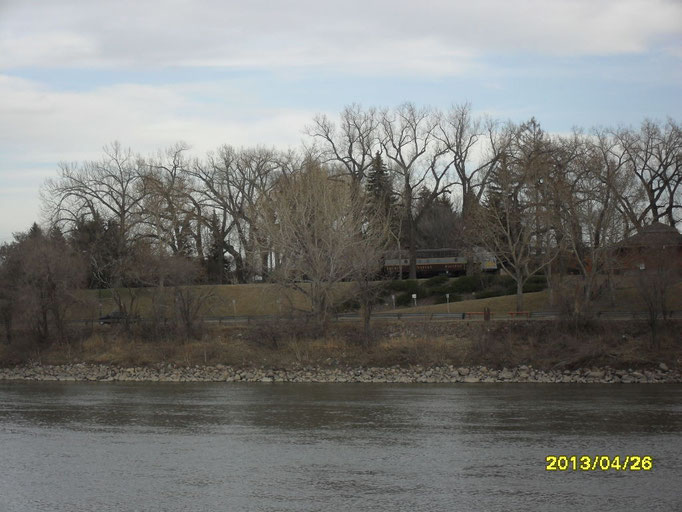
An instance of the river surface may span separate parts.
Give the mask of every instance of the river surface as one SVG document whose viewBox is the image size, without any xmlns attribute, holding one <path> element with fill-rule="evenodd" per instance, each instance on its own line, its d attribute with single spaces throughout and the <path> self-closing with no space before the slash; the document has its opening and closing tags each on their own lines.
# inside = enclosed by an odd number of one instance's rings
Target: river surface
<svg viewBox="0 0 682 512">
<path fill-rule="evenodd" d="M 0 382 L 0 510 L 4 511 L 415 511 L 637 511 L 682 510 L 682 385 L 461 384 L 453 385 L 331 384 L 77 383 Z M 546 472 L 545 457 L 549 455 L 652 455 L 653 469 L 647 472 Z"/>
</svg>

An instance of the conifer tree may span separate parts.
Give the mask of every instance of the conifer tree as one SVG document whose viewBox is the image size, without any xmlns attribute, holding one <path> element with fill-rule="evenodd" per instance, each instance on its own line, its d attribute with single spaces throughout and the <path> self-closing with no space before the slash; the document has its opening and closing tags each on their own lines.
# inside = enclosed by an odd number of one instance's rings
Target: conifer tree
<svg viewBox="0 0 682 512">
<path fill-rule="evenodd" d="M 393 194 L 391 178 L 387 168 L 378 150 L 373 158 L 371 166 L 367 174 L 366 190 L 368 194 L 370 204 L 376 213 L 380 213 L 388 218 L 393 202 Z"/>
</svg>

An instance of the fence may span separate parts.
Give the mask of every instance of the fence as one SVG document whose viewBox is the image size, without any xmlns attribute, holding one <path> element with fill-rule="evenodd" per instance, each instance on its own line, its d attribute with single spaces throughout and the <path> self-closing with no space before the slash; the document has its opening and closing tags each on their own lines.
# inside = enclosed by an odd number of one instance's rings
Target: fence
<svg viewBox="0 0 682 512">
<path fill-rule="evenodd" d="M 371 315 L 373 320 L 381 319 L 390 320 L 425 320 L 429 321 L 442 320 L 465 320 L 484 321 L 484 312 L 469 312 L 455 313 L 435 312 L 431 313 L 427 312 L 378 312 Z M 505 320 L 549 320 L 563 318 L 560 313 L 552 311 L 528 312 L 491 313 L 491 319 L 496 321 Z M 596 319 L 613 320 L 648 320 L 648 313 L 644 311 L 599 311 L 593 314 Z M 204 317 L 203 321 L 211 323 L 248 323 L 263 320 L 271 320 L 283 317 L 280 315 L 260 315 L 256 316 L 234 316 Z M 362 320 L 362 316 L 355 313 L 341 313 L 331 317 L 337 321 L 357 321 Z M 668 314 L 667 319 L 682 319 L 682 311 L 673 311 Z"/>
</svg>

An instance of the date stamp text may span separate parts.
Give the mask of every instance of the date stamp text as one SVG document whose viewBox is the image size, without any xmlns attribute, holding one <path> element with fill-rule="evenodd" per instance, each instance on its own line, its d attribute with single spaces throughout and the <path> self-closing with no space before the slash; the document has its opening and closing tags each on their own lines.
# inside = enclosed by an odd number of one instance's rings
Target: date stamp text
<svg viewBox="0 0 682 512">
<path fill-rule="evenodd" d="M 651 471 L 653 468 L 653 456 L 628 455 L 624 456 L 617 455 L 613 456 L 605 455 L 550 455 L 545 458 L 547 471 Z"/>
</svg>

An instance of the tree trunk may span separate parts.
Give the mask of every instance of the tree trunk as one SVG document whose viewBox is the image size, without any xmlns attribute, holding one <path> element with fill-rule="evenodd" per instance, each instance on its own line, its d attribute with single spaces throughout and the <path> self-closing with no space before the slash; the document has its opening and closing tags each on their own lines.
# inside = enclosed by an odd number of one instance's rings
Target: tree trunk
<svg viewBox="0 0 682 512">
<path fill-rule="evenodd" d="M 408 225 L 409 247 L 409 279 L 417 279 L 417 260 L 416 237 L 416 228 L 415 224 L 414 219 L 411 214 L 408 214 Z"/>
<path fill-rule="evenodd" d="M 517 276 L 516 281 L 517 286 L 516 297 L 516 311 L 518 312 L 522 311 L 523 307 L 523 280 L 521 276 Z"/>
<path fill-rule="evenodd" d="M 585 279 L 584 292 L 584 298 L 582 308 L 583 310 L 588 307 L 591 303 L 591 297 L 593 285 L 593 278 L 594 277 L 590 276 Z M 581 313 L 585 313 L 582 310 Z"/>
<path fill-rule="evenodd" d="M 2 314 L 4 329 L 5 327 L 7 345 L 10 345 L 12 341 L 12 312 L 9 305 L 7 305 L 6 309 L 3 309 Z"/>
<path fill-rule="evenodd" d="M 269 252 L 267 251 L 262 251 L 261 254 L 261 276 L 263 281 L 265 281 L 267 276 L 269 272 L 268 262 L 269 260 Z"/>
<path fill-rule="evenodd" d="M 365 302 L 363 309 L 363 325 L 365 340 L 365 345 L 368 346 L 369 344 L 369 339 L 371 328 L 371 320 L 372 306 L 369 302 Z"/>
<path fill-rule="evenodd" d="M 475 265 L 473 251 L 471 247 L 467 244 L 464 254 L 466 259 L 465 268 L 465 272 L 466 276 L 473 276 L 475 273 Z"/>
<path fill-rule="evenodd" d="M 235 277 L 239 283 L 246 283 L 244 264 L 242 256 L 236 248 L 231 244 L 226 244 L 226 249 L 229 254 L 233 257 L 235 265 Z"/>
</svg>

